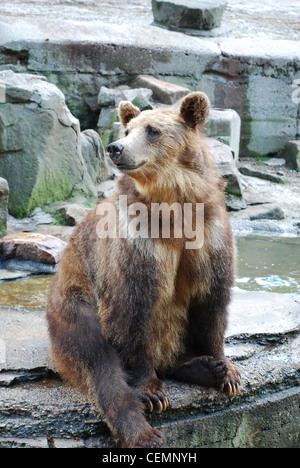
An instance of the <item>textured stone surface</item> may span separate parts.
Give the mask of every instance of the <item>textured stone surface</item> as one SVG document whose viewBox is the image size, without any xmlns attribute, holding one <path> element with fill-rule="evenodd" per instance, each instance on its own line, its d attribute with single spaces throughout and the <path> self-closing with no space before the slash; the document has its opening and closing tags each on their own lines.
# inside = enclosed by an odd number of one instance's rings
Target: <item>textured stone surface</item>
<svg viewBox="0 0 300 468">
<path fill-rule="evenodd" d="M 300 295 L 246 292 L 235 290 L 230 311 L 230 318 L 226 342 L 226 354 L 237 361 L 242 373 L 243 383 L 240 396 L 231 400 L 215 391 L 209 392 L 198 386 L 167 380 L 165 382 L 170 404 L 168 411 L 162 414 L 152 413 L 150 420 L 151 424 L 161 429 L 165 436 L 163 446 L 167 448 L 226 447 L 299 447 L 300 355 L 299 325 Z M 0 316 L 1 320 L 0 341 L 0 447 L 83 447 L 114 447 L 111 436 L 102 418 L 88 398 L 72 390 L 60 381 L 52 378 L 49 372 L 54 369 L 50 359 L 50 349 L 44 310 L 47 292 L 50 282 L 42 281 L 38 287 L 44 293 L 36 300 L 37 291 L 32 280 L 25 280 L 22 304 L 12 304 L 13 284 L 0 283 Z M 14 286 L 21 287 L 20 282 L 16 282 Z"/>
<path fill-rule="evenodd" d="M 280 183 L 280 184 L 284 182 L 283 178 L 277 175 L 271 174 L 268 172 L 262 170 L 249 168 L 251 167 L 241 165 L 238 170 L 244 175 L 254 177 L 265 180 L 275 183 Z"/>
<path fill-rule="evenodd" d="M 283 211 L 280 206 L 270 203 L 254 206 L 250 206 L 240 212 L 233 215 L 241 219 L 256 220 L 263 219 L 274 220 L 272 219 L 278 220 L 282 220 L 285 215 Z"/>
<path fill-rule="evenodd" d="M 72 116 L 65 103 L 65 98 L 59 89 L 44 78 L 26 74 L 17 74 L 10 70 L 0 72 L 0 79 L 6 88 L 6 103 L 0 106 L 0 172 L 7 180 L 10 186 L 9 209 L 11 213 L 18 217 L 26 215 L 36 207 L 51 201 L 63 199 L 72 195 L 84 195 L 88 198 L 96 197 L 95 189 L 92 178 L 96 178 L 94 172 L 101 168 L 103 173 L 103 149 L 101 156 L 100 149 L 101 142 L 90 141 L 90 135 L 85 134 L 81 137 L 79 121 Z M 89 153 L 94 151 L 97 162 L 96 167 L 90 176 L 88 169 L 92 166 L 93 161 Z M 82 148 L 88 160 L 86 165 L 82 152 Z"/>
<path fill-rule="evenodd" d="M 96 184 L 101 181 L 106 179 L 107 175 L 107 165 L 105 151 L 101 140 L 97 132 L 93 130 L 89 129 L 80 133 L 81 151 L 88 173 L 91 178 L 93 183 Z"/>
<path fill-rule="evenodd" d="M 238 210 L 246 208 L 246 204 L 243 195 L 243 190 L 239 172 L 234 161 L 234 156 L 229 146 L 219 141 L 212 138 L 207 138 L 206 142 L 217 165 L 220 174 L 227 182 L 226 188 L 227 200 L 226 199 L 227 207 L 231 210 Z"/>
<path fill-rule="evenodd" d="M 297 138 L 300 133 L 299 102 L 299 33 L 296 4 L 291 0 L 284 2 L 278 0 L 262 2 L 252 0 L 242 3 L 237 0 L 229 0 L 224 15 L 224 22 L 232 28 L 227 37 L 220 37 L 218 41 L 189 36 L 184 34 L 155 27 L 152 23 L 151 4 L 140 0 L 131 0 L 127 3 L 117 0 L 102 5 L 83 0 L 84 9 L 64 0 L 52 4 L 39 0 L 20 4 L 17 0 L 0 2 L 0 65 L 8 64 L 14 69 L 45 75 L 65 93 L 69 109 L 80 119 L 83 128 L 94 128 L 99 111 L 91 111 L 90 103 L 97 100 L 101 86 L 112 87 L 127 84 L 139 74 L 152 75 L 194 90 L 202 90 L 208 94 L 214 107 L 224 109 L 234 109 L 241 116 L 241 157 L 277 153 L 288 142 Z"/>
<path fill-rule="evenodd" d="M 222 18 L 227 2 L 223 0 L 190 0 L 187 2 L 183 0 L 152 0 L 152 8 L 155 21 L 165 26 L 177 29 L 183 29 L 185 28 L 199 30 L 210 30 L 220 26 Z"/>
<path fill-rule="evenodd" d="M 21 233 L 17 234 L 12 234 L 0 239 L 0 261 L 4 262 L 13 259 L 25 260 L 53 265 L 57 264 L 60 260 L 63 251 L 66 246 L 65 242 L 53 236 L 40 234 L 41 233 Z"/>
<path fill-rule="evenodd" d="M 142 86 L 149 88 L 153 91 L 153 97 L 157 99 L 160 102 L 166 104 L 173 104 L 181 98 L 188 94 L 190 90 L 186 88 L 164 81 L 158 79 L 152 76 L 139 75 L 136 81 L 136 84 Z"/>
<path fill-rule="evenodd" d="M 8 204 L 9 191 L 9 187 L 7 181 L 4 179 L 0 177 L 0 235 L 6 232 L 7 226 Z"/>
<path fill-rule="evenodd" d="M 207 134 L 209 137 L 216 138 L 220 141 L 228 145 L 232 150 L 234 154 L 234 159 L 236 164 L 238 162 L 240 149 L 241 125 L 241 119 L 237 112 L 231 109 L 211 109 L 210 115 L 207 124 L 206 123 Z"/>
<path fill-rule="evenodd" d="M 89 210 L 86 206 L 78 204 L 68 204 L 58 209 L 58 213 L 61 215 L 63 220 L 65 220 L 67 226 L 74 226 L 80 223 L 87 214 L 88 214 Z"/>
</svg>

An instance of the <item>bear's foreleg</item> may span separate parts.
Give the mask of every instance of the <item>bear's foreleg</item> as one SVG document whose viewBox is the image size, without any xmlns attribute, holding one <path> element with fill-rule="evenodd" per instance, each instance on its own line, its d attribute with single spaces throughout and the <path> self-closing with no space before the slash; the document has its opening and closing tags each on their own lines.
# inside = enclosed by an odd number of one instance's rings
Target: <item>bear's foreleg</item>
<svg viewBox="0 0 300 468">
<path fill-rule="evenodd" d="M 230 396 L 238 394 L 241 383 L 240 373 L 236 365 L 224 356 L 225 331 L 227 325 L 228 307 L 231 297 L 231 287 L 233 283 L 233 275 L 232 256 L 229 249 L 218 252 L 218 256 L 212 255 L 210 261 L 211 272 L 206 271 L 206 275 L 211 275 L 212 280 L 210 290 L 203 293 L 199 287 L 199 292 L 191 301 L 188 313 L 189 325 L 186 342 L 186 354 L 182 357 L 173 370 L 172 376 L 177 379 L 190 382 L 209 387 L 214 387 L 226 393 Z M 201 277 L 198 282 L 201 284 Z"/>
<path fill-rule="evenodd" d="M 151 412 L 155 408 L 162 412 L 167 408 L 168 402 L 164 392 L 164 386 L 157 376 L 154 368 L 151 329 L 150 324 L 153 310 L 159 295 L 159 269 L 153 255 L 146 255 L 144 250 L 124 240 L 120 240 L 119 247 L 119 255 L 115 257 L 110 267 L 105 273 L 99 310 L 104 337 L 118 352 L 121 358 L 123 367 L 127 373 L 131 385 L 139 392 L 141 400 L 147 405 Z"/>
</svg>

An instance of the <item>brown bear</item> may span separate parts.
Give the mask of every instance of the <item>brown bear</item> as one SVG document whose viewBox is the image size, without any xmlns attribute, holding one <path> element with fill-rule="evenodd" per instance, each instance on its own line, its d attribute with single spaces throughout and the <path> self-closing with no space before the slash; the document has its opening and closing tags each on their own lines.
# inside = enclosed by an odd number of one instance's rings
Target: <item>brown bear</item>
<svg viewBox="0 0 300 468">
<path fill-rule="evenodd" d="M 58 368 L 69 382 L 90 395 L 103 413 L 115 437 L 121 441 L 123 447 L 154 447 L 161 444 L 162 433 L 149 425 L 143 413 L 144 405 L 163 412 L 169 405 L 161 378 L 170 378 L 215 388 L 234 396 L 239 392 L 240 376 L 237 366 L 224 356 L 224 336 L 227 320 L 227 310 L 234 278 L 235 250 L 228 216 L 224 207 L 224 185 L 205 143 L 201 125 L 207 120 L 210 107 L 208 98 L 202 92 L 194 92 L 184 98 L 179 111 L 167 110 L 140 111 L 129 102 L 121 102 L 119 106 L 120 120 L 126 128 L 125 137 L 107 147 L 110 158 L 123 174 L 118 183 L 118 190 L 89 213 L 77 228 L 65 251 L 50 291 L 47 313 L 53 356 Z M 152 207 L 163 203 L 179 207 L 192 206 L 192 233 L 199 229 L 195 220 L 196 206 L 204 206 L 202 241 L 195 248 L 187 247 L 187 240 L 181 218 L 175 217 L 175 211 L 170 214 L 170 236 L 162 236 L 162 212 L 157 216 L 156 236 L 151 236 L 150 227 L 153 215 Z M 138 207 L 144 215 L 138 219 L 147 235 L 137 235 L 138 230 L 123 229 L 132 219 L 131 207 Z"/>
</svg>

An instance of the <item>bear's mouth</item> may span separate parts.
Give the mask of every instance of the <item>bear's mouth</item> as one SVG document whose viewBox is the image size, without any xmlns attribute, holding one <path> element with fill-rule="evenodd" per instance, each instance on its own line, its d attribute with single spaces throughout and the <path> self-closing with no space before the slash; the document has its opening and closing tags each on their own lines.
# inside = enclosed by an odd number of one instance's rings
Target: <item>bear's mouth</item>
<svg viewBox="0 0 300 468">
<path fill-rule="evenodd" d="M 137 165 L 128 165 L 120 163 L 119 164 L 115 164 L 118 169 L 122 171 L 131 171 L 139 168 L 147 162 L 145 161 L 143 161 L 143 162 Z"/>
</svg>

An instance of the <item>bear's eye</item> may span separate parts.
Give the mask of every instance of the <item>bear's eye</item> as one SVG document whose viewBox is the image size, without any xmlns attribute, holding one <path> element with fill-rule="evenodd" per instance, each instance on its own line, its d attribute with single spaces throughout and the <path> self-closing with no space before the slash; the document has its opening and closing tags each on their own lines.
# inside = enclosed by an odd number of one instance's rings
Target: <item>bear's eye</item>
<svg viewBox="0 0 300 468">
<path fill-rule="evenodd" d="M 161 132 L 160 131 L 160 130 L 150 125 L 149 124 L 146 128 L 146 132 L 148 140 L 151 142 L 155 142 L 159 136 Z"/>
</svg>

